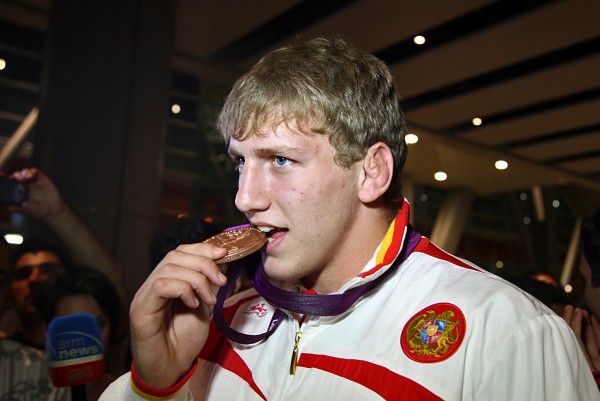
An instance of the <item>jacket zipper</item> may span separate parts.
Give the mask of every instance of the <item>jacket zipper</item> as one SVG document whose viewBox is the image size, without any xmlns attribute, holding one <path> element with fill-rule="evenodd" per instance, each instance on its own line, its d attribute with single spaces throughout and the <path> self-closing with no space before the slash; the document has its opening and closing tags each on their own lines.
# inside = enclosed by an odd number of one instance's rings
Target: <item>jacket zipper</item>
<svg viewBox="0 0 600 401">
<path fill-rule="evenodd" d="M 299 332 L 296 332 L 292 356 L 290 367 L 290 375 L 295 375 L 296 371 L 296 369 L 299 353 L 298 345 L 301 337 L 302 337 L 302 332 L 298 331 Z"/>
</svg>

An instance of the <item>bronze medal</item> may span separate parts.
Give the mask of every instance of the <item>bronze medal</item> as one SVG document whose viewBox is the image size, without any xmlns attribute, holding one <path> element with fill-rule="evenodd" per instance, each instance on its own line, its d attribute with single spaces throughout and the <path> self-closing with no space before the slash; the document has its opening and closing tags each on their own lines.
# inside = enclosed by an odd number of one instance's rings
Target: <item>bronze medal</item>
<svg viewBox="0 0 600 401">
<path fill-rule="evenodd" d="M 248 226 L 224 231 L 211 237 L 204 241 L 227 249 L 228 251 L 227 255 L 215 261 L 215 263 L 220 264 L 227 263 L 242 258 L 251 254 L 260 249 L 267 241 L 267 237 L 264 233 L 253 227 Z"/>
</svg>

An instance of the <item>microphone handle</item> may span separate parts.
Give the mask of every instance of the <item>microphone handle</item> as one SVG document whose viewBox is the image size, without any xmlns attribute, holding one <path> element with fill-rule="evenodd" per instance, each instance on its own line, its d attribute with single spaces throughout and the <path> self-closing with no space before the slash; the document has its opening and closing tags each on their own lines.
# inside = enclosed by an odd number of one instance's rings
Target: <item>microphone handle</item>
<svg viewBox="0 0 600 401">
<path fill-rule="evenodd" d="M 79 384 L 81 385 L 72 386 L 71 389 L 71 400 L 74 401 L 87 401 L 86 390 L 85 384 Z"/>
</svg>

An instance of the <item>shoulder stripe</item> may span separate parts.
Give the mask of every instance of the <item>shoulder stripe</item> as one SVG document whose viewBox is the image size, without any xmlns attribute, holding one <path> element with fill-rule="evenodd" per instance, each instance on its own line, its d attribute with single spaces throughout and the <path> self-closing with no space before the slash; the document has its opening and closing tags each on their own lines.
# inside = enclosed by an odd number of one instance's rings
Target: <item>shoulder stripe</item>
<svg viewBox="0 0 600 401">
<path fill-rule="evenodd" d="M 443 250 L 431 242 L 427 239 L 429 238 L 423 237 L 420 242 L 415 249 L 414 252 L 424 253 L 435 258 L 443 260 L 453 264 L 470 270 L 479 271 L 478 269 L 465 262 Z"/>
</svg>

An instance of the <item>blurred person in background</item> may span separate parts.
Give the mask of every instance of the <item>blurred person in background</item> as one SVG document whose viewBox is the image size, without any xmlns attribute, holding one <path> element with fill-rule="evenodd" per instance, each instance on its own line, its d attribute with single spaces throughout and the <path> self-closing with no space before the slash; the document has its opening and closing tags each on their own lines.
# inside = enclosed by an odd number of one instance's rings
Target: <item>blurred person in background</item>
<svg viewBox="0 0 600 401">
<path fill-rule="evenodd" d="M 117 372 L 111 372 L 111 367 L 120 364 L 124 370 L 126 362 L 124 358 L 117 361 L 110 361 L 111 358 L 120 357 L 110 353 L 112 343 L 118 339 L 115 335 L 115 330 L 118 326 L 120 319 L 121 307 L 119 298 L 116 290 L 108 278 L 97 270 L 85 267 L 70 268 L 53 283 L 45 286 L 38 300 L 38 309 L 43 318 L 46 325 L 53 319 L 58 317 L 86 313 L 90 314 L 96 318 L 101 334 L 104 347 L 105 369 L 104 374 L 99 380 L 86 384 L 86 394 L 89 401 L 97 400 L 106 387 L 117 377 Z"/>
<path fill-rule="evenodd" d="M 27 200 L 21 205 L 8 207 L 9 212 L 22 213 L 33 218 L 39 219 L 53 231 L 61 242 L 58 246 L 49 240 L 44 242 L 28 240 L 16 250 L 13 265 L 14 271 L 11 282 L 11 299 L 13 307 L 13 316 L 4 320 L 0 328 L 4 328 L 12 338 L 31 346 L 43 349 L 45 341 L 44 322 L 37 309 L 35 300 L 42 285 L 54 282 L 60 275 L 65 273 L 65 266 L 88 266 L 104 274 L 116 289 L 122 306 L 120 323 L 113 328 L 116 337 L 120 340 L 113 348 L 113 352 L 120 352 L 124 359 L 128 348 L 128 331 L 127 298 L 121 265 L 110 254 L 97 238 L 74 213 L 63 200 L 57 188 L 47 175 L 35 168 L 27 168 L 12 173 L 9 178 L 29 184 Z"/>
<path fill-rule="evenodd" d="M 34 401 L 67 401 L 69 393 L 66 389 L 53 388 L 49 375 L 45 353 L 41 350 L 4 337 L 0 337 L 0 400 L 5 401 L 21 400 Z M 10 248 L 4 239 L 0 239 L 0 318 L 3 314 L 11 289 L 12 274 Z"/>
<path fill-rule="evenodd" d="M 570 305 L 566 306 L 562 316 L 574 331 L 579 341 L 581 347 L 600 389 L 600 261 L 600 207 L 593 215 L 583 221 L 580 232 L 581 250 L 579 270 L 584 280 L 584 295 L 587 309 Z"/>
<path fill-rule="evenodd" d="M 150 247 L 150 266 L 152 270 L 170 251 L 175 249 L 182 244 L 191 244 L 201 242 L 214 235 L 222 231 L 216 224 L 202 220 L 203 219 L 192 217 L 183 217 L 154 233 Z"/>
<path fill-rule="evenodd" d="M 15 250 L 11 281 L 11 295 L 12 305 L 19 318 L 20 328 L 10 338 L 35 348 L 44 349 L 45 339 L 45 331 L 43 322 L 38 312 L 36 303 L 43 286 L 53 282 L 61 275 L 65 273 L 65 267 L 70 265 L 65 255 L 57 248 L 32 242 L 27 242 Z"/>
<path fill-rule="evenodd" d="M 26 168 L 13 173 L 8 177 L 28 184 L 28 198 L 22 205 L 9 207 L 9 211 L 21 213 L 33 218 L 40 219 L 56 234 L 62 245 L 68 252 L 69 256 L 75 265 L 88 266 L 100 271 L 108 277 L 122 297 L 126 300 L 122 266 L 112 256 L 96 237 L 75 214 L 63 200 L 58 189 L 48 176 L 36 168 Z"/>
<path fill-rule="evenodd" d="M 40 284 L 53 281 L 56 277 L 64 272 L 64 265 L 88 266 L 105 274 L 114 285 L 124 303 L 127 299 L 121 265 L 115 260 L 95 236 L 73 212 L 63 200 L 58 190 L 49 177 L 36 168 L 27 168 L 12 173 L 9 178 L 29 184 L 27 199 L 22 205 L 7 207 L 10 212 L 21 213 L 44 222 L 58 237 L 60 245 L 26 239 L 25 243 L 17 249 L 13 264 L 15 271 L 12 283 L 15 310 L 18 314 L 18 321 L 3 322 L 2 328 L 9 328 L 10 334 L 27 344 L 40 348 L 44 346 L 45 332 L 39 328 L 44 325 L 39 315 L 35 312 L 31 294 Z M 127 332 L 127 322 L 124 318 L 119 327 L 120 334 Z"/>
<path fill-rule="evenodd" d="M 551 309 L 560 316 L 568 302 L 568 296 L 555 278 L 548 274 L 542 273 L 528 273 L 511 280 L 511 281 L 520 288 L 532 295 Z"/>
</svg>

